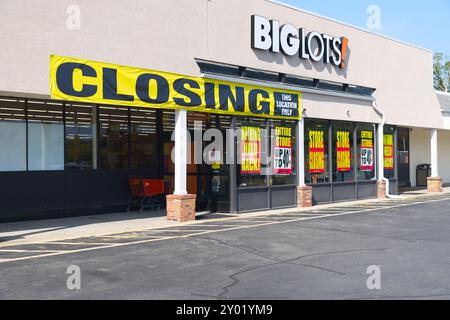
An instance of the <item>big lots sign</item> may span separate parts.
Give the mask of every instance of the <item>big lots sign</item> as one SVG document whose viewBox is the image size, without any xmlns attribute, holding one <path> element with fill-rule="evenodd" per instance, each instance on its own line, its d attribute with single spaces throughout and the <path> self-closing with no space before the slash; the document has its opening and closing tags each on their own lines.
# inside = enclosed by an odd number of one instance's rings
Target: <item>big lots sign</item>
<svg viewBox="0 0 450 320">
<path fill-rule="evenodd" d="M 275 20 L 269 20 L 261 16 L 256 15 L 252 15 L 251 20 L 252 30 L 251 39 L 251 44 L 252 48 L 277 53 L 281 52 L 288 56 L 293 56 L 297 55 L 300 58 L 310 60 L 314 62 L 322 61 L 327 64 L 332 64 L 342 69 L 345 68 L 345 64 L 347 53 L 348 39 L 345 37 L 334 37 L 327 34 L 314 31 L 307 33 L 304 28 L 298 28 L 291 24 L 285 24 L 281 26 L 279 21 Z"/>
</svg>

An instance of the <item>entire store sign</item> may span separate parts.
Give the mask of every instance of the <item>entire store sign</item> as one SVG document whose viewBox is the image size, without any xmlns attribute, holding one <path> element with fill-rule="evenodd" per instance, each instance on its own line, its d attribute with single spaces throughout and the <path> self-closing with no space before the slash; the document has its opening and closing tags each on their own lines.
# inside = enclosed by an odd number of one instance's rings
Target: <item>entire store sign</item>
<svg viewBox="0 0 450 320">
<path fill-rule="evenodd" d="M 351 160 L 350 137 L 350 132 L 346 131 L 337 131 L 336 142 L 336 148 L 337 172 L 346 172 L 351 171 Z"/>
<path fill-rule="evenodd" d="M 292 175 L 292 128 L 288 127 L 275 127 L 275 137 L 274 160 L 274 175 Z"/>
<path fill-rule="evenodd" d="M 325 152 L 324 135 L 324 131 L 318 130 L 310 130 L 309 133 L 309 171 L 314 174 L 321 173 L 325 173 Z"/>
<path fill-rule="evenodd" d="M 391 134 L 384 134 L 384 169 L 389 170 L 393 170 L 394 168 L 394 136 Z"/>
<path fill-rule="evenodd" d="M 261 139 L 261 129 L 257 127 L 241 127 L 241 139 L 240 143 L 241 149 L 240 148 L 241 156 L 241 174 L 253 175 L 257 174 L 257 175 L 261 174 L 261 151 L 260 147 Z"/>
<path fill-rule="evenodd" d="M 315 31 L 306 33 L 304 28 L 298 28 L 291 24 L 285 24 L 281 26 L 279 21 L 275 20 L 269 20 L 261 16 L 256 15 L 252 15 L 251 20 L 251 48 L 277 53 L 281 52 L 288 56 L 297 56 L 302 59 L 306 59 L 315 62 L 322 61 L 327 64 L 333 64 L 341 69 L 345 69 L 347 55 L 348 39 L 345 37 L 335 37 Z"/>
<path fill-rule="evenodd" d="M 212 113 L 282 119 L 301 119 L 301 92 L 295 91 L 243 84 L 239 83 L 187 76 L 170 73 L 66 57 L 50 55 L 50 89 L 52 98 L 56 99 L 103 104 L 109 104 L 167 109 L 181 109 Z"/>
<path fill-rule="evenodd" d="M 361 131 L 360 162 L 360 170 L 363 172 L 370 172 L 374 170 L 374 147 L 373 132 L 371 131 Z"/>
</svg>

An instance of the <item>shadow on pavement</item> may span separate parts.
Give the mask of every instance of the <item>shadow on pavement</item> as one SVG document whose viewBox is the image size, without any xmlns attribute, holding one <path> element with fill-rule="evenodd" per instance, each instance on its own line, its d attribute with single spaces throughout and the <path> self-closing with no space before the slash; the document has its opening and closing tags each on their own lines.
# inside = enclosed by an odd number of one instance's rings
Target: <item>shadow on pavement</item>
<svg viewBox="0 0 450 320">
<path fill-rule="evenodd" d="M 159 210 L 157 211 L 145 211 L 141 213 L 137 212 L 104 214 L 96 215 L 59 218 L 36 220 L 32 220 L 0 223 L 0 243 L 4 243 L 10 241 L 22 239 L 29 235 L 43 234 L 60 230 L 86 226 L 102 223 L 110 223 L 114 222 L 136 220 L 162 217 L 166 216 L 166 210 Z"/>
</svg>

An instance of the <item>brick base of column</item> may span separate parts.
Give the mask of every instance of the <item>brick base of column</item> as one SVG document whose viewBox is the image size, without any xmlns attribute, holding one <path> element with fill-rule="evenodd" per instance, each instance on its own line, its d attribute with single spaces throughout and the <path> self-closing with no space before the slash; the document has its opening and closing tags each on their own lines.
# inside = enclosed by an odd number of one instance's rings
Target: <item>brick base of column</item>
<svg viewBox="0 0 450 320">
<path fill-rule="evenodd" d="M 380 199 L 385 199 L 386 197 L 386 182 L 383 180 L 379 181 L 377 181 L 377 198 Z"/>
<path fill-rule="evenodd" d="M 300 186 L 298 187 L 297 188 L 297 206 L 300 207 L 312 207 L 313 203 L 312 194 L 312 187 L 308 186 Z"/>
<path fill-rule="evenodd" d="M 196 195 L 175 195 L 167 195 L 166 198 L 167 204 L 166 208 L 167 214 L 167 220 L 180 222 L 193 221 L 195 220 L 195 215 Z"/>
<path fill-rule="evenodd" d="M 442 179 L 439 177 L 428 177 L 427 180 L 427 191 L 431 193 L 438 193 L 443 191 L 442 188 Z"/>
</svg>

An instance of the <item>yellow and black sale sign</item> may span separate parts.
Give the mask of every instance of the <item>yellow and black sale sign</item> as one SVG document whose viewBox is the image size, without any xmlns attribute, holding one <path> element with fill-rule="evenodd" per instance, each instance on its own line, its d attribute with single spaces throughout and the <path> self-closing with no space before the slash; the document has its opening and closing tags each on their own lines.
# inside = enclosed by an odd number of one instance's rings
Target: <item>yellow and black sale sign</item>
<svg viewBox="0 0 450 320">
<path fill-rule="evenodd" d="M 360 152 L 360 170 L 363 172 L 372 172 L 374 169 L 374 146 L 373 131 L 368 131 L 362 130 L 360 138 L 361 138 Z"/>
<path fill-rule="evenodd" d="M 276 126 L 275 129 L 275 135 L 274 158 L 274 175 L 292 175 L 292 148 L 293 144 L 292 139 L 292 127 L 280 127 Z"/>
<path fill-rule="evenodd" d="M 324 134 L 324 130 L 309 130 L 309 172 L 314 174 L 325 173 L 325 153 Z"/>
<path fill-rule="evenodd" d="M 384 169 L 389 170 L 393 170 L 394 168 L 394 136 L 391 134 L 384 134 Z"/>
<path fill-rule="evenodd" d="M 261 151 L 260 147 L 261 141 L 261 129 L 257 127 L 241 127 L 241 140 L 240 144 L 241 148 L 240 150 L 241 154 L 241 174 L 248 175 L 257 175 L 261 174 Z"/>
<path fill-rule="evenodd" d="M 351 159 L 350 136 L 350 131 L 337 131 L 336 138 L 336 150 L 337 172 L 346 172 L 351 171 Z"/>
<path fill-rule="evenodd" d="M 296 120 L 301 118 L 301 93 L 297 91 L 279 89 L 211 79 L 187 76 L 172 73 L 157 71 L 61 56 L 50 55 L 50 89 L 52 98 L 56 99 L 101 104 L 109 104 L 166 109 L 182 109 L 202 112 L 281 119 L 292 119 Z"/>
</svg>

